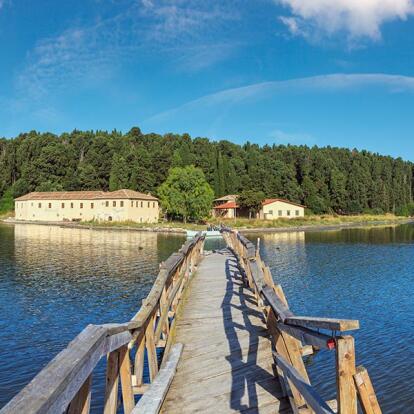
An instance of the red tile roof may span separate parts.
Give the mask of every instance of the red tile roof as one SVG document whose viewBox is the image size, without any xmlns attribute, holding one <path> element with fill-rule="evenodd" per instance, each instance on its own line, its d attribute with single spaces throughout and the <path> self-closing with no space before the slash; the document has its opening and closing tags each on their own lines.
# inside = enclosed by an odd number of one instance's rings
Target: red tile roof
<svg viewBox="0 0 414 414">
<path fill-rule="evenodd" d="M 237 205 L 235 201 L 230 201 L 228 202 L 214 207 L 214 209 L 224 209 L 237 208 L 240 206 L 238 205 Z"/>
<path fill-rule="evenodd" d="M 66 191 L 44 192 L 32 192 L 15 199 L 16 201 L 37 200 L 85 200 L 108 199 L 128 199 L 151 200 L 159 200 L 151 195 L 127 189 L 123 189 L 111 192 L 97 191 Z"/>
<path fill-rule="evenodd" d="M 293 205 L 300 207 L 306 208 L 306 206 L 292 202 L 288 200 L 279 198 L 273 198 L 271 199 L 267 199 L 263 200 L 262 204 L 263 206 L 266 205 L 271 204 L 278 201 Z"/>
</svg>

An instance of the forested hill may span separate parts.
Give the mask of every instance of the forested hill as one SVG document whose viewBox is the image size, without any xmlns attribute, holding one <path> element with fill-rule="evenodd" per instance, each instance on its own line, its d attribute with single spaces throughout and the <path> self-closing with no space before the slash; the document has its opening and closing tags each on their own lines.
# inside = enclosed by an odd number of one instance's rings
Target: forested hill
<svg viewBox="0 0 414 414">
<path fill-rule="evenodd" d="M 323 148 L 300 146 L 260 146 L 248 143 L 242 146 L 226 141 L 215 142 L 205 138 L 192 139 L 187 135 L 172 135 L 142 134 L 139 128 L 133 128 L 127 134 L 102 132 L 87 132 L 75 131 L 58 136 L 48 133 L 31 132 L 10 140 L 0 139 L 1 154 L 0 161 L 0 195 L 4 201 L 31 191 L 74 190 L 131 188 L 139 191 L 157 193 L 157 188 L 166 178 L 169 169 L 173 166 L 194 165 L 201 168 L 217 196 L 238 193 L 245 189 L 261 190 L 269 197 L 283 197 L 305 204 L 316 213 L 331 212 L 345 213 L 378 212 L 397 212 L 405 209 L 412 201 L 413 163 L 368 152 L 328 147 Z"/>
</svg>

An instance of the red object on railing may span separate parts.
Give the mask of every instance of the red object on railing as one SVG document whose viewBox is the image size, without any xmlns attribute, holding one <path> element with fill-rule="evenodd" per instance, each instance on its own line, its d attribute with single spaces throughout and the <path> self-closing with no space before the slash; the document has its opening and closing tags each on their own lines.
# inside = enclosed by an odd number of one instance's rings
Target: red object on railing
<svg viewBox="0 0 414 414">
<path fill-rule="evenodd" d="M 327 346 L 329 350 L 331 350 L 335 349 L 335 339 L 333 338 L 329 339 L 327 342 Z"/>
</svg>

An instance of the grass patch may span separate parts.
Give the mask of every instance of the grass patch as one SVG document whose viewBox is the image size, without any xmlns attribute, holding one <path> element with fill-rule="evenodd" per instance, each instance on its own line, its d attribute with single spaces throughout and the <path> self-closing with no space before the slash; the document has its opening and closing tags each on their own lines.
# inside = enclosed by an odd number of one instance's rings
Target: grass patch
<svg viewBox="0 0 414 414">
<path fill-rule="evenodd" d="M 396 216 L 392 214 L 386 214 L 384 215 L 363 215 L 345 216 L 323 215 L 311 215 L 299 218 L 288 219 L 284 218 L 272 220 L 267 220 L 240 218 L 234 219 L 217 219 L 213 218 L 207 221 L 210 224 L 218 225 L 221 224 L 234 228 L 249 229 L 262 228 L 280 228 L 318 226 L 330 226 L 348 224 L 374 224 L 383 222 L 390 223 L 397 223 L 408 219 L 405 217 Z M 153 223 L 138 223 L 131 221 L 116 222 L 116 221 L 109 222 L 89 221 L 84 221 L 79 224 L 91 227 L 122 228 L 163 229 L 206 230 L 206 224 L 186 223 L 177 221 Z"/>
<path fill-rule="evenodd" d="M 15 215 L 13 210 L 8 210 L 10 211 L 0 211 L 0 220 L 3 220 L 9 218 L 13 218 Z"/>
<path fill-rule="evenodd" d="M 170 222 L 148 223 L 139 223 L 132 221 L 121 221 L 123 222 L 115 221 L 84 221 L 79 224 L 86 225 L 92 227 L 108 227 L 106 228 L 118 227 L 139 228 L 146 229 L 150 228 L 157 229 L 161 228 L 176 229 L 201 230 L 206 230 L 206 224 L 186 223 L 175 221 Z"/>
<path fill-rule="evenodd" d="M 381 222 L 385 222 L 389 223 L 402 221 L 408 219 L 405 217 L 401 217 L 390 214 L 383 215 L 365 215 L 345 216 L 323 215 L 311 215 L 299 218 L 295 218 L 289 219 L 283 218 L 272 220 L 247 219 L 243 218 L 219 220 L 216 219 L 211 221 L 214 224 L 222 223 L 233 228 L 282 228 L 295 227 L 318 226 L 338 225 L 347 224 L 373 224 Z"/>
</svg>

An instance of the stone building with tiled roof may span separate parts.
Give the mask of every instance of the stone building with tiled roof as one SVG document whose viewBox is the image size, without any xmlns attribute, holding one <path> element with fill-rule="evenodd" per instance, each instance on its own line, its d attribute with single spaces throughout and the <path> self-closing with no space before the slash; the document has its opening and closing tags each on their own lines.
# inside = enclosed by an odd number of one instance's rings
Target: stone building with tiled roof
<svg viewBox="0 0 414 414">
<path fill-rule="evenodd" d="M 16 220 L 33 221 L 88 221 L 92 220 L 103 221 L 131 221 L 145 223 L 157 223 L 159 216 L 159 206 L 158 199 L 154 196 L 127 189 L 123 189 L 112 192 L 96 191 L 73 191 L 51 192 L 33 192 L 15 199 L 15 216 Z"/>
<path fill-rule="evenodd" d="M 305 206 L 284 199 L 276 198 L 268 199 L 263 200 L 261 208 L 257 215 L 257 218 L 267 220 L 271 220 L 281 218 L 299 218 L 304 216 Z M 225 218 L 248 217 L 249 213 L 246 209 L 242 209 L 237 202 L 237 195 L 228 195 L 215 200 L 218 202 L 213 209 L 213 215 L 216 217 Z"/>
</svg>

